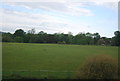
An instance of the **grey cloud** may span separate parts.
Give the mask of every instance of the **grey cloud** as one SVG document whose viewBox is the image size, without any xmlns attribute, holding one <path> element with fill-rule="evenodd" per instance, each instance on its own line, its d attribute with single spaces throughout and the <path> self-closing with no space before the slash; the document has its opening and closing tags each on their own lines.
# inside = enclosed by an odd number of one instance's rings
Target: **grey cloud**
<svg viewBox="0 0 120 81">
<path fill-rule="evenodd" d="M 2 31 L 7 32 L 15 33 L 14 32 L 16 31 L 14 30 L 20 29 L 24 29 L 25 33 L 26 32 L 31 29 L 34 28 L 36 29 L 36 33 L 38 33 L 40 31 L 45 31 L 49 33 L 55 33 L 60 31 L 64 31 L 63 30 L 57 27 L 58 28 L 54 28 L 57 26 L 48 27 L 50 26 L 46 24 L 46 25 L 39 26 L 35 25 L 21 25 L 13 24 L 9 24 L 7 25 L 3 25 L 2 27 Z"/>
<path fill-rule="evenodd" d="M 13 32 L 17 29 L 20 28 L 24 29 L 26 31 L 30 30 L 31 28 L 35 28 L 38 30 L 36 31 L 41 30 L 52 32 L 64 31 L 62 30 L 69 26 L 66 24 L 68 23 L 64 22 L 64 18 L 63 20 L 59 19 L 58 19 L 55 17 L 47 15 L 41 14 L 29 14 L 15 11 L 6 9 L 4 9 L 3 16 L 4 16 L 2 20 L 2 26 L 0 23 L 0 27 L 1 25 L 3 29 L 3 31 L 9 32 L 7 31 Z M 42 20 L 41 18 L 42 16 Z"/>
<path fill-rule="evenodd" d="M 77 5 L 73 3 L 61 2 L 12 2 L 10 3 L 6 3 L 9 5 L 18 6 L 22 6 L 26 8 L 33 9 L 40 9 L 52 12 L 56 12 L 63 13 L 70 15 L 72 14 L 73 15 L 80 15 L 78 14 L 82 15 L 80 14 L 84 15 L 87 14 L 85 15 L 91 14 L 91 11 L 87 9 L 83 8 L 79 8 L 77 7 L 84 5 L 81 3 L 77 4 Z"/>
<path fill-rule="evenodd" d="M 26 8 L 33 9 L 40 9 L 52 12 L 57 12 L 66 14 L 71 15 L 85 15 L 92 16 L 93 13 L 89 10 L 83 7 L 86 6 L 97 5 L 104 6 L 110 8 L 117 9 L 117 0 L 115 1 L 109 0 L 111 1 L 105 0 L 100 0 L 102 1 L 94 0 L 86 0 L 84 1 L 80 0 L 76 0 L 72 1 L 74 0 L 69 0 L 55 1 L 51 1 L 51 2 L 48 0 L 46 1 L 31 2 L 27 1 L 29 2 L 8 2 L 7 4 L 15 6 L 22 6 Z"/>
</svg>

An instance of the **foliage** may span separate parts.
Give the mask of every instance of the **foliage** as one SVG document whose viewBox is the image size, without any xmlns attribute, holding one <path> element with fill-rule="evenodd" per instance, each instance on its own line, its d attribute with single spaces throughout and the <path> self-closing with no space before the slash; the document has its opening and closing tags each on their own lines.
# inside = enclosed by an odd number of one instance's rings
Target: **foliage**
<svg viewBox="0 0 120 81">
<path fill-rule="evenodd" d="M 120 32 L 118 31 L 114 32 L 115 34 L 115 36 L 111 38 L 103 37 L 100 36 L 99 33 L 93 33 L 93 34 L 88 32 L 86 33 L 78 33 L 78 34 L 74 36 L 71 32 L 68 32 L 68 34 L 61 33 L 49 34 L 48 34 L 43 31 L 41 31 L 37 34 L 35 34 L 35 30 L 34 28 L 30 30 L 29 29 L 28 33 L 24 32 L 24 30 L 20 29 L 16 30 L 14 34 L 8 33 L 3 33 L 3 36 L 2 41 L 5 42 L 21 42 L 19 41 L 26 43 L 55 43 L 62 44 L 60 43 L 70 44 L 85 45 L 107 45 L 120 46 Z M 19 38 L 20 40 L 17 39 Z"/>
<path fill-rule="evenodd" d="M 78 76 L 77 74 L 78 78 L 87 79 L 117 79 L 118 77 L 118 63 L 116 59 L 108 55 L 97 55 L 99 56 L 95 56 L 87 59 L 87 60 L 83 66 L 79 72 L 78 70 Z"/>
<path fill-rule="evenodd" d="M 3 35 L 2 33 L 2 41 L 5 42 L 13 42 L 13 39 L 12 34 L 8 33 L 4 33 Z"/>
<path fill-rule="evenodd" d="M 25 33 L 22 29 L 19 29 L 15 31 L 14 35 L 15 37 L 17 36 L 21 37 L 24 37 Z"/>
<path fill-rule="evenodd" d="M 35 34 L 35 28 L 34 28 L 30 30 L 27 32 L 30 34 Z"/>
<path fill-rule="evenodd" d="M 62 41 L 58 41 L 58 44 L 66 44 L 66 42 L 64 41 L 60 42 Z"/>
<path fill-rule="evenodd" d="M 23 42 L 23 38 L 21 37 L 15 37 L 14 40 L 15 42 L 22 43 Z"/>
<path fill-rule="evenodd" d="M 115 45 L 118 46 L 120 46 L 120 31 L 115 31 L 114 33 L 115 35 L 113 40 Z"/>
</svg>

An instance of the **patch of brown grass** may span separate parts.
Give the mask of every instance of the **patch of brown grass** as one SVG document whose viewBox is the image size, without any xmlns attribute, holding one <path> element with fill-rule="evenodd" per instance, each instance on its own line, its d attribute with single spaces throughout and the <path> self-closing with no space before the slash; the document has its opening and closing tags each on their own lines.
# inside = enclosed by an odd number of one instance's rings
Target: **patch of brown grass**
<svg viewBox="0 0 120 81">
<path fill-rule="evenodd" d="M 77 78 L 82 79 L 114 79 L 118 78 L 118 63 L 116 59 L 111 56 L 107 55 L 99 55 L 95 56 L 87 58 L 86 62 L 85 63 L 82 67 L 83 68 L 79 68 L 81 69 L 77 72 Z"/>
</svg>

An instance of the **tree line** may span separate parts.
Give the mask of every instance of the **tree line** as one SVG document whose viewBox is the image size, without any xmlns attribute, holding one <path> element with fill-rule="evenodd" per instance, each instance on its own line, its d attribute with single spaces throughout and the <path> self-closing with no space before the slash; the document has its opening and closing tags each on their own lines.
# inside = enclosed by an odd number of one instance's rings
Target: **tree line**
<svg viewBox="0 0 120 81">
<path fill-rule="evenodd" d="M 78 33 L 78 34 L 74 36 L 71 32 L 68 32 L 68 34 L 60 33 L 49 34 L 44 32 L 45 31 L 40 31 L 40 32 L 36 34 L 35 31 L 35 29 L 32 29 L 27 32 L 23 32 L 25 31 L 21 29 L 16 30 L 13 34 L 9 33 L 2 33 L 2 42 L 10 42 L 25 43 L 51 43 L 66 44 L 70 44 L 85 45 L 107 45 L 116 46 L 120 46 L 120 31 L 115 31 L 114 33 L 114 37 L 111 38 L 103 37 L 100 36 L 99 33 L 92 33 L 94 34 L 87 32 L 89 33 Z"/>
</svg>

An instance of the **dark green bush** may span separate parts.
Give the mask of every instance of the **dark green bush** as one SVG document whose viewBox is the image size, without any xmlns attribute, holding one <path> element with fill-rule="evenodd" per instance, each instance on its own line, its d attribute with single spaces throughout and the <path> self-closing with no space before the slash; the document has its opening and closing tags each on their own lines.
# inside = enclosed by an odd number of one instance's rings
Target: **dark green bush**
<svg viewBox="0 0 120 81">
<path fill-rule="evenodd" d="M 99 56 L 90 57 L 86 60 L 85 64 L 80 69 L 77 73 L 77 78 L 82 79 L 117 79 L 118 77 L 118 64 L 117 59 L 114 58 L 110 56 L 106 55 L 97 55 Z"/>
</svg>

